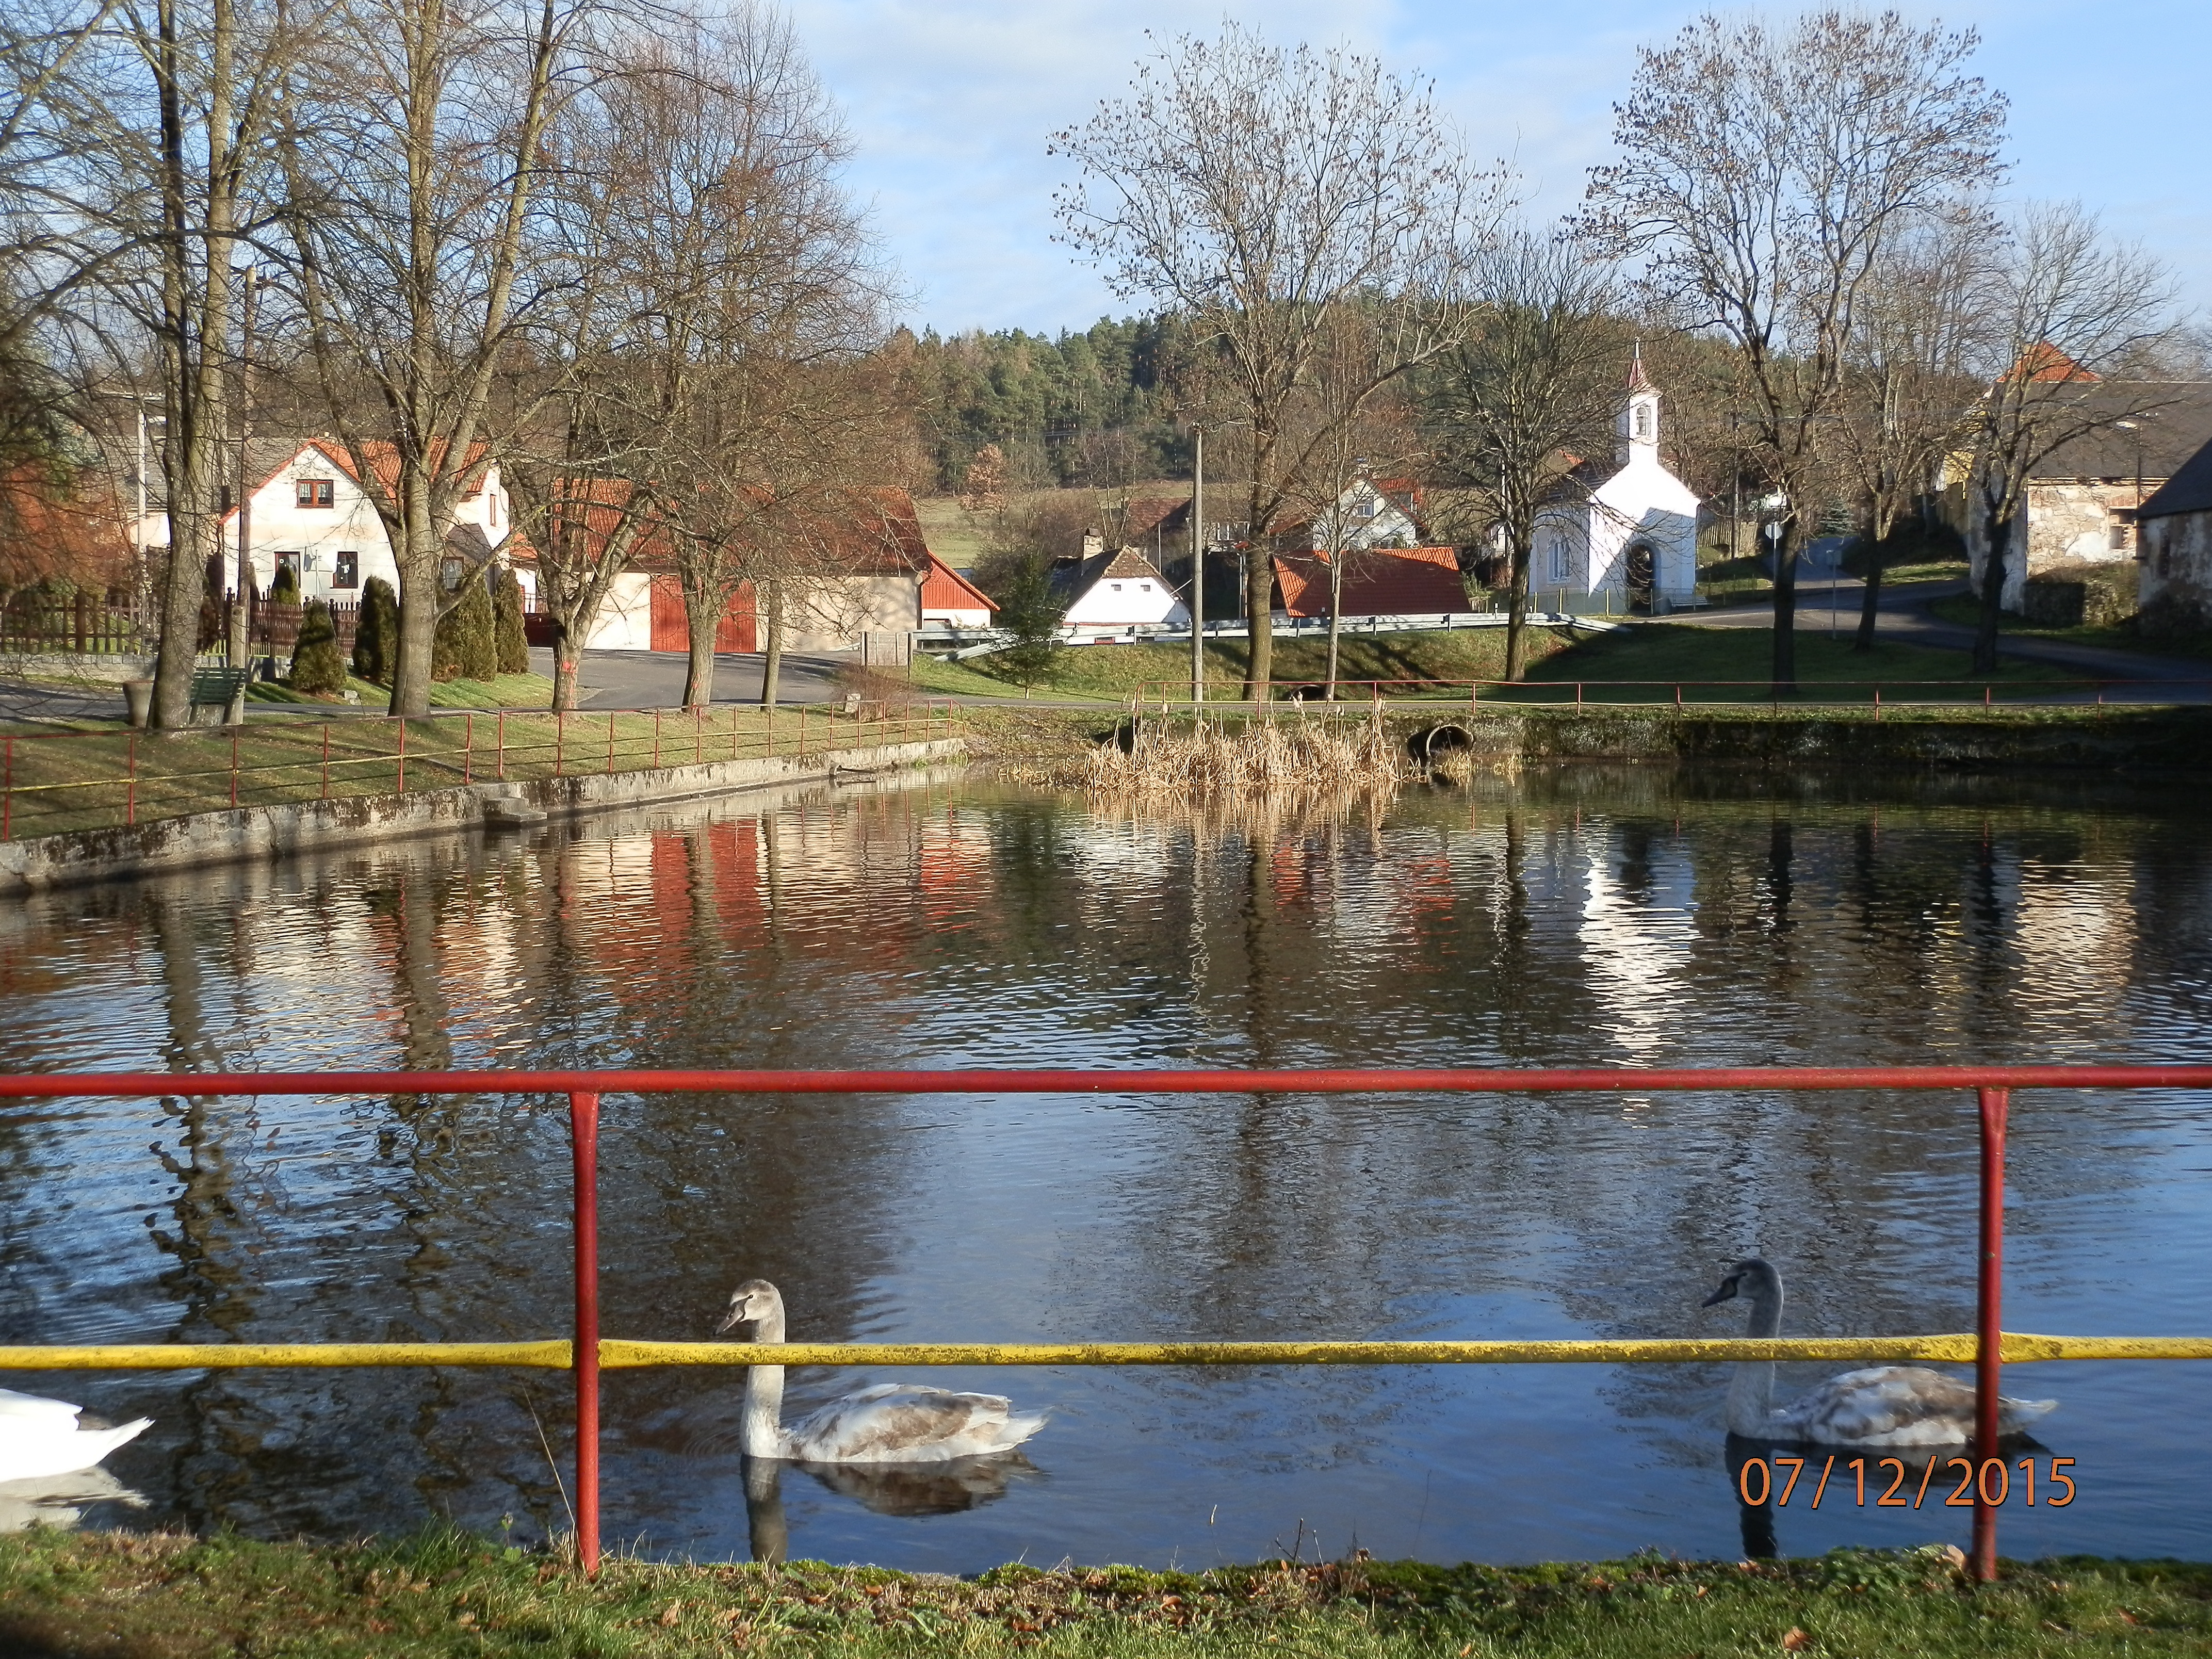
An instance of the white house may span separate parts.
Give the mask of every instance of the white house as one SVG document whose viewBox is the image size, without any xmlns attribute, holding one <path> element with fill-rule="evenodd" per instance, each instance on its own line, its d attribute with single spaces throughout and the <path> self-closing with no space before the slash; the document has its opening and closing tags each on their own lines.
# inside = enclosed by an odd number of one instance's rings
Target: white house
<svg viewBox="0 0 2212 1659">
<path fill-rule="evenodd" d="M 248 476 L 260 479 L 248 495 L 248 552 L 257 590 L 266 595 L 281 568 L 295 571 L 302 599 L 356 604 L 366 580 L 380 576 L 397 590 L 398 575 L 386 527 L 343 447 L 327 439 L 299 444 L 258 440 L 248 444 Z M 492 550 L 503 549 L 511 533 L 512 511 L 495 461 L 488 465 L 475 492 L 457 505 L 452 543 L 453 557 L 465 564 L 482 564 Z M 234 507 L 222 520 L 226 588 L 237 586 L 238 514 Z M 396 476 L 390 446 L 365 445 L 368 463 L 384 477 Z M 149 515 L 147 544 L 167 546 L 169 533 L 166 515 Z M 535 585 L 533 562 L 526 556 L 517 566 L 527 604 Z"/>
<path fill-rule="evenodd" d="M 1054 591 L 1065 605 L 1064 624 L 1078 641 L 1118 637 L 1138 637 L 1144 632 L 1188 628 L 1190 612 L 1169 580 L 1152 561 L 1132 547 L 1098 551 L 1056 567 L 1052 577 Z"/>
<path fill-rule="evenodd" d="M 1661 394 L 1645 374 L 1638 346 L 1632 362 L 1626 392 L 1616 419 L 1616 468 L 1601 481 L 1589 463 L 1575 467 L 1537 516 L 1530 586 L 1540 604 L 1550 593 L 1562 592 L 1567 605 L 1605 592 L 1625 611 L 1632 594 L 1648 592 L 1655 612 L 1693 601 L 1696 580 L 1695 537 L 1699 500 L 1660 459 Z"/>
<path fill-rule="evenodd" d="M 1292 542 L 1324 553 L 1339 547 L 1350 550 L 1373 549 L 1410 549 L 1420 544 L 1422 538 L 1416 517 L 1419 505 L 1419 485 L 1412 479 L 1371 480 L 1362 477 L 1345 488 L 1332 509 L 1325 510 L 1309 520 L 1286 526 L 1278 543 Z"/>
</svg>

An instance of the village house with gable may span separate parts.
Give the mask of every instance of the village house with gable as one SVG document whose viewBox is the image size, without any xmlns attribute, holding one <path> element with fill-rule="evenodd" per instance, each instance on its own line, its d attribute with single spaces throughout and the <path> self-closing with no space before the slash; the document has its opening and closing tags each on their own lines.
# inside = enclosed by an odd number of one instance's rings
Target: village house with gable
<svg viewBox="0 0 2212 1659">
<path fill-rule="evenodd" d="M 2142 562 L 2139 592 L 2142 626 L 2151 635 L 2212 632 L 2212 441 L 2197 449 L 2136 511 L 2136 525 Z"/>
</svg>

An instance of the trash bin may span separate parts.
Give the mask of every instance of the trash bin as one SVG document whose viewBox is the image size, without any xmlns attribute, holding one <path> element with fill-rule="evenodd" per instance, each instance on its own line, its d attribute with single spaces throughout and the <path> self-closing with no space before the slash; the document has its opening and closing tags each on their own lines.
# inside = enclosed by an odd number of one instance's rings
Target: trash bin
<svg viewBox="0 0 2212 1659">
<path fill-rule="evenodd" d="M 123 682 L 123 690 L 126 702 L 128 723 L 132 728 L 145 728 L 150 718 L 150 708 L 155 682 L 149 679 L 132 679 Z"/>
</svg>

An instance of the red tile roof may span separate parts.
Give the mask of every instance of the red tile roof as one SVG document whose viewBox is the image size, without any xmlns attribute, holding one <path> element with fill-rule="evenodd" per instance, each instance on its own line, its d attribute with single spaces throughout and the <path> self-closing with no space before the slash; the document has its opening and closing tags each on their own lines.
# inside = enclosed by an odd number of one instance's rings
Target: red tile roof
<svg viewBox="0 0 2212 1659">
<path fill-rule="evenodd" d="M 1458 569 L 1456 550 L 1448 546 L 1356 553 L 1346 567 L 1340 613 L 1345 616 L 1445 614 L 1474 611 Z M 1277 581 L 1289 614 L 1294 617 L 1327 617 L 1329 608 L 1328 560 L 1325 555 L 1277 555 L 1273 561 Z"/>
<path fill-rule="evenodd" d="M 927 574 L 921 586 L 921 608 L 926 613 L 932 611 L 996 610 L 997 606 L 978 588 L 932 553 Z"/>
</svg>

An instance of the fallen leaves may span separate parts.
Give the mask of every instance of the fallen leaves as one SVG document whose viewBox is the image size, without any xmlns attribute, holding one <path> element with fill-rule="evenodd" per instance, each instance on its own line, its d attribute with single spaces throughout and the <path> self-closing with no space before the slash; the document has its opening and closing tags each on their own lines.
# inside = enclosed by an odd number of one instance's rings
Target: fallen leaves
<svg viewBox="0 0 2212 1659">
<path fill-rule="evenodd" d="M 1814 1639 L 1801 1627 L 1792 1626 L 1781 1638 L 1781 1648 L 1787 1652 L 1802 1652 L 1811 1649 L 1814 1644 Z"/>
</svg>

